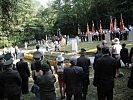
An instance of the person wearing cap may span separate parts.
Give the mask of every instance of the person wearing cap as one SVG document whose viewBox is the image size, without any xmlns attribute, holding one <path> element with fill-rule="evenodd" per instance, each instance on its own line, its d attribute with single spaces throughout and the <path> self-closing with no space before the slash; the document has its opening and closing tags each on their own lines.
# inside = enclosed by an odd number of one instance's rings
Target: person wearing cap
<svg viewBox="0 0 133 100">
<path fill-rule="evenodd" d="M 41 66 L 42 72 L 43 70 L 43 76 L 42 74 L 39 78 L 38 76 L 36 83 L 39 87 L 40 100 L 56 100 L 55 88 L 54 83 L 55 85 L 56 80 L 55 76 L 48 70 L 50 70 L 50 66 L 48 64 L 44 63 L 42 63 Z"/>
<path fill-rule="evenodd" d="M 67 68 L 64 69 L 64 73 L 63 73 L 65 85 L 66 87 L 66 100 L 71 100 L 72 96 L 73 94 L 74 96 L 74 100 L 83 100 L 82 95 L 83 76 L 84 72 L 83 73 L 83 68 L 76 65 L 77 63 L 77 58 L 76 56 L 72 56 L 70 59 L 71 66 Z"/>
<path fill-rule="evenodd" d="M 109 47 L 104 46 L 102 49 L 103 56 L 97 59 L 97 61 L 95 65 L 94 81 L 94 84 L 93 85 L 97 87 L 97 92 L 98 100 L 105 100 L 107 97 L 107 100 L 113 100 L 113 96 L 114 80 L 116 72 L 116 60 L 112 57 L 109 55 L 110 50 L 109 52 Z"/>
<path fill-rule="evenodd" d="M 58 76 L 59 87 L 60 89 L 61 99 L 64 99 L 65 97 L 65 89 L 64 84 L 63 73 L 66 66 L 65 67 L 64 61 L 64 57 L 61 55 L 60 55 L 56 58 L 57 64 L 55 68 L 55 71 Z"/>
<path fill-rule="evenodd" d="M 3 88 L 3 92 L 6 99 L 7 98 L 9 100 L 20 100 L 21 90 L 21 86 L 22 80 L 19 73 L 17 73 L 19 72 L 12 69 L 13 60 L 11 58 L 9 61 L 8 59 L 5 63 L 4 61 L 4 65 L 6 68 L 6 70 L 1 73 L 0 78 L 0 82 Z"/>
<path fill-rule="evenodd" d="M 114 38 L 114 40 L 112 40 L 112 44 L 113 42 L 114 44 L 112 47 L 112 57 L 116 59 L 117 61 L 116 75 L 116 77 L 122 76 L 124 75 L 120 72 L 119 68 L 121 67 L 120 60 L 120 52 L 122 48 L 122 45 L 121 47 L 120 42 L 118 38 Z"/>
<path fill-rule="evenodd" d="M 28 65 L 28 63 L 24 61 L 24 53 L 19 53 L 21 54 L 18 54 L 17 58 L 21 60 L 16 63 L 16 67 L 22 79 L 22 84 L 21 88 L 22 90 L 22 94 L 26 94 L 29 93 L 28 82 L 28 77 L 30 77 L 30 73 Z"/>
<path fill-rule="evenodd" d="M 33 62 L 31 64 L 31 71 L 35 70 L 36 69 L 35 62 L 40 62 L 41 64 L 41 58 L 42 54 L 39 52 L 34 52 L 33 55 Z"/>
<path fill-rule="evenodd" d="M 86 100 L 87 93 L 88 91 L 88 86 L 90 83 L 89 76 L 89 72 L 90 60 L 86 55 L 86 51 L 83 47 L 81 50 L 81 55 L 77 60 L 77 66 L 79 66 L 83 68 L 84 73 L 83 86 L 83 99 Z"/>
<path fill-rule="evenodd" d="M 39 90 L 39 86 L 37 84 L 37 78 L 41 76 L 43 73 L 41 69 L 41 62 L 42 64 L 41 58 L 42 54 L 39 52 L 34 52 L 33 56 L 34 60 L 31 64 L 32 77 L 34 81 L 34 83 L 33 88 L 36 99 L 36 100 L 40 100 Z"/>
</svg>

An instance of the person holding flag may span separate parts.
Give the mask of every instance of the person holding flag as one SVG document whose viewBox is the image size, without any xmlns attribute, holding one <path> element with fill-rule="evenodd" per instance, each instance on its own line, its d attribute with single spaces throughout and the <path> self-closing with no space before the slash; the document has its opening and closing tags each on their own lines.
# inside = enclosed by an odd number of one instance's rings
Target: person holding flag
<svg viewBox="0 0 133 100">
<path fill-rule="evenodd" d="M 101 20 L 100 21 L 100 30 L 99 30 L 102 40 L 105 40 L 105 34 L 104 34 L 102 29 Z"/>
<path fill-rule="evenodd" d="M 113 25 L 112 16 L 110 16 L 110 30 L 111 40 L 114 39 L 115 35 L 113 32 L 113 28 L 114 30 Z"/>
<path fill-rule="evenodd" d="M 120 31 L 122 32 L 124 29 L 124 24 L 122 16 L 122 15 L 121 13 L 120 24 Z"/>
<path fill-rule="evenodd" d="M 93 19 L 92 22 L 92 32 L 93 40 L 95 40 L 94 37 L 95 29 Z"/>
</svg>

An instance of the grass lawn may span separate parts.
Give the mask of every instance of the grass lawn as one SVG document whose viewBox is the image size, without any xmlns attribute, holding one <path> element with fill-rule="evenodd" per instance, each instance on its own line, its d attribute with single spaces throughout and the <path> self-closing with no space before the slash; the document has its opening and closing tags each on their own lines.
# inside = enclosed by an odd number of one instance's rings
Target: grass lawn
<svg viewBox="0 0 133 100">
<path fill-rule="evenodd" d="M 115 81 L 114 96 L 114 100 L 133 100 L 133 90 L 128 88 L 127 87 L 128 78 L 130 74 L 130 69 L 128 68 L 121 68 L 120 70 L 124 73 L 124 77 L 120 78 L 116 78 Z M 95 88 L 92 84 L 93 80 L 93 70 L 94 69 L 90 68 L 90 78 L 91 82 L 89 86 L 87 98 L 87 100 L 97 100 L 97 95 L 96 86 Z M 94 52 L 96 51 L 96 45 L 100 43 L 100 42 L 87 43 L 87 42 L 85 43 L 79 43 L 78 46 L 78 50 L 82 49 L 80 48 L 85 48 L 87 51 Z M 24 95 L 24 100 L 35 100 L 34 94 L 30 93 L 31 94 Z M 58 82 L 57 80 L 55 87 L 56 85 L 56 88 L 57 100 L 61 100 L 59 99 L 60 97 L 58 83 Z M 122 41 L 120 42 L 123 43 L 125 42 L 127 44 L 126 48 L 127 47 L 130 52 L 130 48 L 133 47 L 133 43 L 132 42 Z M 62 50 L 71 52 L 71 46 L 69 45 L 70 46 L 66 46 L 60 49 Z M 29 86 L 31 87 L 33 83 L 32 77 L 31 79 L 30 77 Z M 109 43 L 108 46 L 111 46 L 111 43 Z M 30 66 L 30 62 L 32 61 L 27 61 L 29 62 L 29 66 Z M 52 57 L 48 59 L 53 59 L 53 57 Z M 50 53 L 45 53 L 48 54 Z"/>
</svg>

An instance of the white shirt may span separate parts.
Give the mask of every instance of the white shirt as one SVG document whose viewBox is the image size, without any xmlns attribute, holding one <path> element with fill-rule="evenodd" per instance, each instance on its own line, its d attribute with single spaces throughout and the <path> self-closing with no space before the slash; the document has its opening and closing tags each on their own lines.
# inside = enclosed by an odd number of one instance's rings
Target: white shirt
<svg viewBox="0 0 133 100">
<path fill-rule="evenodd" d="M 116 44 L 112 46 L 112 51 L 113 49 L 112 54 L 120 54 L 120 52 L 122 48 L 123 47 L 119 44 Z"/>
</svg>

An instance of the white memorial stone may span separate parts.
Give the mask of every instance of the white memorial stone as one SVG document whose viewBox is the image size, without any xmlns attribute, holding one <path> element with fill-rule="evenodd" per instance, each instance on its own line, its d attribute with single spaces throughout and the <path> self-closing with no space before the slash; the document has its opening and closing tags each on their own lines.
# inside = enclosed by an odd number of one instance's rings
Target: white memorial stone
<svg viewBox="0 0 133 100">
<path fill-rule="evenodd" d="M 133 41 L 133 31 L 129 31 L 128 37 L 128 41 Z"/>
<path fill-rule="evenodd" d="M 78 50 L 77 39 L 72 39 L 72 51 L 73 51 L 77 52 Z"/>
</svg>

